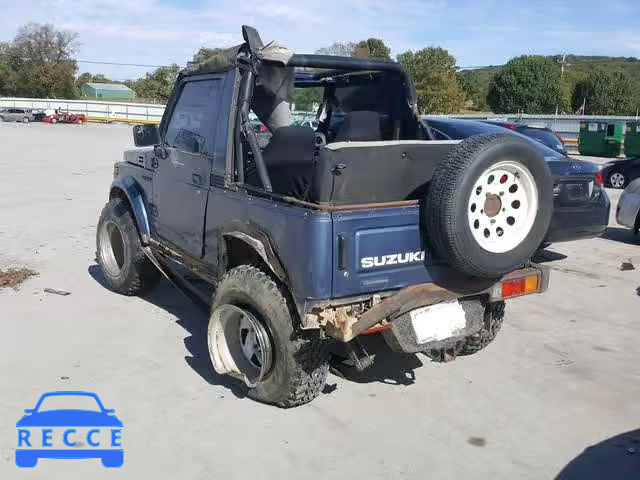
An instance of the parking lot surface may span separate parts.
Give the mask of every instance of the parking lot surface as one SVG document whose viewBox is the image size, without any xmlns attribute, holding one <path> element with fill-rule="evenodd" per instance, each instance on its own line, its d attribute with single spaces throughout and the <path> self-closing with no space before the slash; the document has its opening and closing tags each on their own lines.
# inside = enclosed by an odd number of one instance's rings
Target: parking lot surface
<svg viewBox="0 0 640 480">
<path fill-rule="evenodd" d="M 609 190 L 613 204 L 610 228 L 603 238 L 552 245 L 541 258 L 553 271 L 547 294 L 510 301 L 502 333 L 484 352 L 446 364 L 431 363 L 425 356 L 380 354 L 377 364 L 363 377 L 351 382 L 332 375 L 324 394 L 311 404 L 286 411 L 244 399 L 226 378 L 215 375 L 208 357 L 205 334 L 207 318 L 165 281 L 146 298 L 123 298 L 103 288 L 95 260 L 95 226 L 107 196 L 113 164 L 132 143 L 129 126 L 82 125 L 1 124 L 0 129 L 0 269 L 25 266 L 40 273 L 16 289 L 0 289 L 0 478 L 151 478 L 155 479 L 228 478 L 507 478 L 530 479 L 555 478 L 566 468 L 563 478 L 595 478 L 596 469 L 640 471 L 640 313 L 640 240 L 614 222 L 613 213 L 619 192 Z M 97 460 L 41 460 L 33 470 L 19 470 L 13 462 L 17 439 L 15 423 L 44 391 L 81 390 L 96 392 L 123 422 L 124 467 L 106 471 Z M 45 287 L 70 292 L 64 296 L 44 292 Z"/>
</svg>

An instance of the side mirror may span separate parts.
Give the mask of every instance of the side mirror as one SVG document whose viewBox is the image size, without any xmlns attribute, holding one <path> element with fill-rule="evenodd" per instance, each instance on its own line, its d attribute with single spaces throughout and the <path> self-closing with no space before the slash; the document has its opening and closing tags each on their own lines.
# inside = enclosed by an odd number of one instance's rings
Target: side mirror
<svg viewBox="0 0 640 480">
<path fill-rule="evenodd" d="M 116 412 L 115 411 L 114 409 L 106 409 L 105 408 L 104 413 L 108 414 L 112 414 Z"/>
<path fill-rule="evenodd" d="M 28 414 L 30 414 L 34 412 L 34 409 L 25 409 L 24 412 Z"/>
<path fill-rule="evenodd" d="M 154 124 L 144 124 L 140 125 L 135 125 L 133 128 L 134 145 L 138 147 L 144 147 L 149 146 L 156 145 L 160 143 L 160 137 L 158 125 Z"/>
</svg>

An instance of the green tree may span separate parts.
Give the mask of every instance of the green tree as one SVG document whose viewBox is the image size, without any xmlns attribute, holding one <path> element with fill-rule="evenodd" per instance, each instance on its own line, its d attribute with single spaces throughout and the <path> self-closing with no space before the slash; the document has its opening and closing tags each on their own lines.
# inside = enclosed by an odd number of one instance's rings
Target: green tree
<svg viewBox="0 0 640 480">
<path fill-rule="evenodd" d="M 97 83 L 120 83 L 122 82 L 112 80 L 107 77 L 106 75 L 99 73 L 92 76 L 92 80 L 90 81 Z"/>
<path fill-rule="evenodd" d="M 149 99 L 150 100 L 163 103 L 167 101 L 170 95 L 177 76 L 180 69 L 179 65 L 173 64 L 174 65 L 160 67 L 150 73 L 147 73 L 144 77 L 133 82 L 133 89 L 139 98 Z"/>
<path fill-rule="evenodd" d="M 332 45 L 318 49 L 315 53 L 319 55 L 345 56 L 349 57 L 353 56 L 357 46 L 356 42 L 336 42 L 332 44 Z"/>
<path fill-rule="evenodd" d="M 416 52 L 408 51 L 397 56 L 397 60 L 404 66 L 414 83 L 418 99 L 418 106 L 421 113 L 453 113 L 458 111 L 462 108 L 465 98 L 465 94 L 456 74 L 456 60 L 447 50 L 437 47 L 429 47 Z"/>
<path fill-rule="evenodd" d="M 628 115 L 635 114 L 638 103 L 633 83 L 629 76 L 620 72 L 608 72 L 601 70 L 594 70 L 575 86 L 572 97 L 572 109 L 577 110 L 585 103 L 585 113 L 589 115 Z"/>
<path fill-rule="evenodd" d="M 10 44 L 5 42 L 0 42 L 0 96 L 11 96 L 15 90 L 15 73 L 9 64 L 8 51 Z"/>
<path fill-rule="evenodd" d="M 7 71 L 8 85 L 6 94 L 19 96 L 36 97 L 73 98 L 77 95 L 75 87 L 75 73 L 78 67 L 74 58 L 78 46 L 77 33 L 57 29 L 51 24 L 38 24 L 32 23 L 21 27 L 13 41 L 2 46 L 3 69 Z"/>
<path fill-rule="evenodd" d="M 316 106 L 322 102 L 323 96 L 324 88 L 320 87 L 311 87 L 307 88 L 294 88 L 292 102 L 294 103 L 296 111 L 303 111 L 312 112 Z"/>
<path fill-rule="evenodd" d="M 484 80 L 482 75 L 477 73 L 475 70 L 467 70 L 458 72 L 457 77 L 466 95 L 467 100 L 471 102 L 473 109 L 480 111 L 487 111 L 489 108 L 486 100 L 488 85 Z"/>
<path fill-rule="evenodd" d="M 117 83 L 119 84 L 124 82 L 115 81 L 110 79 L 104 74 L 93 74 L 85 72 L 77 76 L 75 81 L 75 85 L 79 95 L 81 95 L 81 89 L 82 85 L 92 82 L 97 83 Z"/>
<path fill-rule="evenodd" d="M 88 83 L 93 81 L 93 76 L 91 73 L 85 72 L 81 74 L 76 78 L 76 84 L 77 88 L 80 88 L 83 84 Z"/>
<path fill-rule="evenodd" d="M 369 38 L 358 43 L 352 55 L 358 58 L 364 58 L 376 60 L 387 61 L 391 61 L 391 49 L 385 44 L 383 40 L 375 38 Z"/>
<path fill-rule="evenodd" d="M 218 48 L 213 48 L 201 47 L 196 54 L 195 53 L 191 62 L 196 63 L 201 63 L 205 61 L 215 55 L 219 53 L 224 51 L 224 49 Z"/>
<path fill-rule="evenodd" d="M 510 60 L 493 79 L 490 85 L 487 101 L 492 110 L 497 113 L 515 113 L 519 112 L 532 113 L 552 113 L 563 103 L 560 79 L 560 67 L 551 59 L 540 56 L 528 56 L 524 55 Z"/>
</svg>

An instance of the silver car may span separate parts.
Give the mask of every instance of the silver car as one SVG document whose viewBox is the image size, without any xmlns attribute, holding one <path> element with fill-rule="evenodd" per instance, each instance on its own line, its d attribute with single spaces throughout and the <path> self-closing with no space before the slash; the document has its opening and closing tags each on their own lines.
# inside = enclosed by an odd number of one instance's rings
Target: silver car
<svg viewBox="0 0 640 480">
<path fill-rule="evenodd" d="M 622 194 L 619 200 L 617 210 L 617 222 L 629 228 L 633 229 L 636 234 L 640 231 L 640 177 L 629 184 Z"/>
<path fill-rule="evenodd" d="M 0 110 L 0 121 L 11 122 L 20 122 L 27 123 L 33 120 L 33 113 L 31 109 L 19 108 L 6 108 Z"/>
</svg>

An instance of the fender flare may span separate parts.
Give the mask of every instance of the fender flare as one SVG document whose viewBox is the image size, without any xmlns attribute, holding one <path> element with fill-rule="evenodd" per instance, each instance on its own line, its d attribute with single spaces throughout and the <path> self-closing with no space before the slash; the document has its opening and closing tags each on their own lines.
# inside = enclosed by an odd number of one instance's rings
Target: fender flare
<svg viewBox="0 0 640 480">
<path fill-rule="evenodd" d="M 287 283 L 287 274 L 278 256 L 272 246 L 268 236 L 261 230 L 257 227 L 249 223 L 235 220 L 230 222 L 221 230 L 220 255 L 220 260 L 219 265 L 226 267 L 226 260 L 227 256 L 226 247 L 226 240 L 229 238 L 237 239 L 245 243 L 258 254 L 280 281 Z"/>
<path fill-rule="evenodd" d="M 136 180 L 131 176 L 123 176 L 114 180 L 110 188 L 110 193 L 109 198 L 112 199 L 118 195 L 118 192 L 122 192 L 130 204 L 141 238 L 142 244 L 149 244 L 151 237 L 151 231 L 148 216 L 146 200 L 142 189 Z"/>
</svg>

